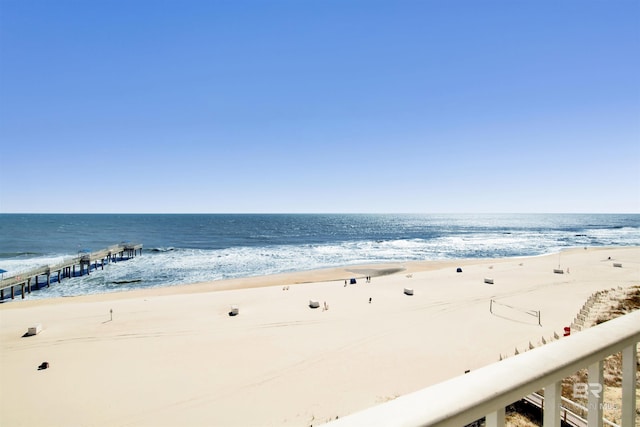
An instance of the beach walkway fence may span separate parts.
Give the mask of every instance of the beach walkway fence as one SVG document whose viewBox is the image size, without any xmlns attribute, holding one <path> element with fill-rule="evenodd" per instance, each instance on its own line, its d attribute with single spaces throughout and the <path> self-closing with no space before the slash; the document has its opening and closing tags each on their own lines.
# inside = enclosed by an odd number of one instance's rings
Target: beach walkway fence
<svg viewBox="0 0 640 427">
<path fill-rule="evenodd" d="M 16 299 L 16 288 L 22 299 L 34 289 L 38 289 L 42 286 L 49 287 L 51 283 L 56 282 L 60 283 L 63 278 L 70 278 L 90 274 L 91 270 L 103 269 L 106 264 L 129 259 L 142 254 L 143 244 L 122 243 L 94 252 L 81 252 L 76 256 L 67 258 L 56 264 L 40 266 L 14 273 L 0 279 L 0 302 L 7 298 Z"/>
<path fill-rule="evenodd" d="M 587 410 L 586 425 L 594 427 L 604 427 L 604 383 L 603 360 L 613 354 L 622 353 L 622 372 L 621 427 L 636 427 L 636 396 L 637 346 L 640 341 L 640 309 L 518 355 L 503 360 L 449 380 L 397 398 L 393 400 L 338 419 L 327 424 L 333 427 L 362 426 L 416 426 L 463 427 L 485 417 L 486 427 L 500 427 L 505 425 L 506 407 L 544 388 L 543 426 L 548 427 L 560 427 L 563 415 L 561 389 L 562 380 L 583 368 L 588 370 L 588 383 L 583 384 L 580 390 L 587 398 Z"/>
</svg>

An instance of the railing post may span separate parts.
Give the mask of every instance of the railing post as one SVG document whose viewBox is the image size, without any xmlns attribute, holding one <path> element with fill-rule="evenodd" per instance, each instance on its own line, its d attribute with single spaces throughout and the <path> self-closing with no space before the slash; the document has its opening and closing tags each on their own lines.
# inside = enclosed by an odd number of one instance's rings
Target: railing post
<svg viewBox="0 0 640 427">
<path fill-rule="evenodd" d="M 544 388 L 543 427 L 560 427 L 561 413 L 561 382 L 559 381 Z"/>
<path fill-rule="evenodd" d="M 557 427 L 560 419 L 568 420 L 572 419 L 558 401 L 564 400 L 560 395 L 562 378 L 584 367 L 588 368 L 588 383 L 574 383 L 573 396 L 588 398 L 587 407 L 577 406 L 588 410 L 587 421 L 589 427 L 602 427 L 604 423 L 604 384 L 603 361 L 606 356 L 622 351 L 622 397 L 614 404 L 622 406 L 621 427 L 635 427 L 637 405 L 635 394 L 640 386 L 636 383 L 638 347 L 640 340 L 640 309 L 584 331 L 569 339 L 559 340 L 544 346 L 494 364 L 476 369 L 469 375 L 462 375 L 352 415 L 342 416 L 330 424 L 342 427 L 368 426 L 373 427 L 386 427 L 392 425 L 411 427 L 430 425 L 457 426 L 468 424 L 485 413 L 486 427 L 503 427 L 505 423 L 505 406 L 522 396 L 545 387 L 545 405 L 543 419 L 545 427 Z M 434 403 L 427 406 L 424 402 Z"/>
<path fill-rule="evenodd" d="M 604 392 L 603 381 L 603 361 L 601 360 L 588 367 L 588 410 L 587 421 L 589 427 L 603 427 L 603 396 Z"/>
<path fill-rule="evenodd" d="M 486 427 L 504 427 L 505 423 L 505 408 L 501 408 L 494 412 L 486 415 Z"/>
<path fill-rule="evenodd" d="M 635 427 L 636 401 L 636 374 L 637 352 L 636 343 L 624 349 L 622 353 L 622 369 L 623 373 L 622 384 L 622 414 L 621 427 Z"/>
</svg>

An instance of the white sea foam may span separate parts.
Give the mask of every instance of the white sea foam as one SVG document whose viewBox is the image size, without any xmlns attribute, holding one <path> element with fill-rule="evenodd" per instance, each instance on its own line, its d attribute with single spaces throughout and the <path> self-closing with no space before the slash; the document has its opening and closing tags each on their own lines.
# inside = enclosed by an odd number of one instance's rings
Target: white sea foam
<svg viewBox="0 0 640 427">
<path fill-rule="evenodd" d="M 448 233 L 444 231 L 438 235 L 420 238 L 372 239 L 338 241 L 326 243 L 311 243 L 253 246 L 237 246 L 220 249 L 195 249 L 175 248 L 153 251 L 146 250 L 143 255 L 124 262 L 113 263 L 105 267 L 103 271 L 93 272 L 89 275 L 64 280 L 62 285 L 54 284 L 49 288 L 31 294 L 31 298 L 37 298 L 107 292 L 145 287 L 164 286 L 279 273 L 358 264 L 465 258 L 478 258 L 540 255 L 571 247 L 613 245 L 637 245 L 640 241 L 640 230 L 636 228 L 601 228 L 593 227 L 574 232 L 551 229 L 544 230 L 524 228 L 459 231 Z M 65 255 L 23 259 L 11 258 L 3 260 L 2 267 L 12 273 L 37 266 L 55 264 L 62 261 Z"/>
</svg>

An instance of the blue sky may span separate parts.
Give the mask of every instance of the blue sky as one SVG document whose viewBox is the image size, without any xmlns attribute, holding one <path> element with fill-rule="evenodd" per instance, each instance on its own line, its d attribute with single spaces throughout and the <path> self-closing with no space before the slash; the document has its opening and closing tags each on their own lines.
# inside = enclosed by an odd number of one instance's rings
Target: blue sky
<svg viewBox="0 0 640 427">
<path fill-rule="evenodd" d="M 304 1 L 141 1 L 0 0 L 0 212 L 620 212 L 640 212 L 640 5 L 639 1 L 479 1 Z"/>
</svg>

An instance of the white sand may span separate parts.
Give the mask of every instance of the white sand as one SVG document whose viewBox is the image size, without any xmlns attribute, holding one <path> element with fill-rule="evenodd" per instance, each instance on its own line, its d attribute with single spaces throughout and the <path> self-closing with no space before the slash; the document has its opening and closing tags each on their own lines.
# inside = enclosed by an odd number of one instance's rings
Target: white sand
<svg viewBox="0 0 640 427">
<path fill-rule="evenodd" d="M 497 361 L 501 355 L 512 355 L 516 347 L 521 351 L 569 325 L 584 302 L 594 291 L 640 284 L 640 248 L 577 249 L 553 255 L 530 258 L 413 263 L 392 265 L 329 270 L 125 293 L 41 301 L 18 300 L 0 305 L 0 426 L 224 426 L 317 425 L 336 416 L 342 416 Z M 542 327 L 535 316 L 497 304 L 494 314 L 489 313 L 489 302 L 492 298 L 506 305 L 541 311 Z M 357 285 L 344 285 L 344 278 L 373 274 L 371 284 L 360 278 Z M 32 337 L 22 337 L 29 327 L 40 321 L 44 332 Z M 401 267 L 407 270 L 390 275 L 375 277 L 378 272 Z M 232 304 L 240 306 L 239 316 L 227 316 Z M 318 299 L 321 308 L 309 309 L 309 299 Z M 559 263 L 570 274 L 553 274 Z M 404 286 L 414 288 L 414 296 L 403 295 Z M 44 360 L 50 362 L 50 369 L 36 370 Z M 484 284 L 485 277 L 494 278 L 494 285 Z M 613 262 L 621 262 L 624 268 L 613 268 Z"/>
</svg>

